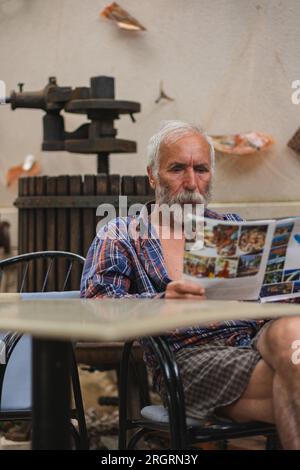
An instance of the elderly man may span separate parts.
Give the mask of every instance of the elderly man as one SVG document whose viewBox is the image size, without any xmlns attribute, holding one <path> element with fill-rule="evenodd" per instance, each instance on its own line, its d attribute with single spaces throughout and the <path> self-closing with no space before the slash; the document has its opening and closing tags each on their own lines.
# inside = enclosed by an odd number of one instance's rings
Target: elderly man
<svg viewBox="0 0 300 470">
<path fill-rule="evenodd" d="M 300 339 L 300 318 L 283 318 L 271 321 L 232 321 L 168 332 L 166 337 L 174 353 L 182 375 L 187 415 L 206 421 L 215 414 L 227 417 L 240 422 L 254 420 L 276 423 L 283 447 L 291 449 L 300 449 L 300 367 L 293 363 L 291 346 L 294 340 Z M 131 217 L 115 219 L 99 231 L 89 250 L 82 278 L 81 291 L 82 297 L 102 299 L 106 297 L 127 298 L 206 299 L 204 289 L 195 283 L 182 280 L 183 266 L 184 237 L 174 236 L 174 223 L 170 227 L 169 237 L 162 237 L 162 220 L 154 215 L 162 204 L 205 204 L 205 217 L 227 220 L 240 220 L 239 216 L 232 214 L 220 215 L 206 208 L 210 198 L 214 161 L 214 150 L 209 138 L 197 127 L 178 121 L 168 121 L 150 140 L 148 149 L 149 163 L 147 168 L 150 184 L 155 190 L 156 204 L 149 223 L 149 237 L 129 237 L 128 226 L 134 222 L 139 226 L 145 213 L 133 221 Z M 146 361 L 153 374 L 154 385 L 164 400 L 165 393 L 158 366 L 146 343 L 144 343 Z M 107 236 L 113 232 L 115 237 Z"/>
</svg>

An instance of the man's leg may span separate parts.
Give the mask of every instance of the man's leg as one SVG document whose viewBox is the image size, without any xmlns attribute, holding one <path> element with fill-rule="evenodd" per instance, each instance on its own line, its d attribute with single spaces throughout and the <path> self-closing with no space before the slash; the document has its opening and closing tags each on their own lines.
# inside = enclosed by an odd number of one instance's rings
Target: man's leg
<svg viewBox="0 0 300 470">
<path fill-rule="evenodd" d="M 269 327 L 264 330 L 261 335 L 258 342 L 257 347 L 264 360 L 274 371 L 273 388 L 273 405 L 275 421 L 282 444 L 285 449 L 300 449 L 300 365 L 294 363 L 292 359 L 293 352 L 292 345 L 295 340 L 300 340 L 300 317 L 285 317 L 272 322 Z"/>
<path fill-rule="evenodd" d="M 274 423 L 274 419 L 272 398 L 272 394 L 274 373 L 270 366 L 262 359 L 261 359 L 255 367 L 252 373 L 247 387 L 240 398 L 235 402 L 228 406 L 220 408 L 217 412 L 219 414 L 227 417 L 237 422 L 260 421 Z"/>
<path fill-rule="evenodd" d="M 275 422 L 284 449 L 300 449 L 300 365 L 293 364 L 292 357 L 293 352 L 292 343 L 296 340 L 300 340 L 300 317 L 285 317 L 272 322 L 262 333 L 258 341 L 257 347 L 263 359 L 259 361 L 253 372 L 248 385 L 243 395 L 233 404 L 221 409 L 221 413 L 237 421 L 260 420 L 270 422 Z"/>
</svg>

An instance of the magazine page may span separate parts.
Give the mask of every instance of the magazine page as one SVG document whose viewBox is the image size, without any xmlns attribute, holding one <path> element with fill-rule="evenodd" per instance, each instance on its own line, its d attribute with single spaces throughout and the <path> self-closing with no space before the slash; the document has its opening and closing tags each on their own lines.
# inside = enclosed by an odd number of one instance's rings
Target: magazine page
<svg viewBox="0 0 300 470">
<path fill-rule="evenodd" d="M 275 220 L 237 222 L 205 218 L 201 241 L 201 234 L 196 234 L 194 240 L 185 242 L 184 263 L 184 279 L 199 282 L 206 290 L 207 299 L 242 300 L 258 300 L 265 273 L 266 265 L 269 255 L 270 246 L 275 228 Z"/>
<path fill-rule="evenodd" d="M 282 301 L 285 299 L 292 299 L 300 297 L 300 217 L 293 218 L 284 219 L 276 221 L 276 226 L 266 267 L 266 273 L 263 281 L 263 285 L 260 294 L 261 302 L 274 301 Z"/>
</svg>

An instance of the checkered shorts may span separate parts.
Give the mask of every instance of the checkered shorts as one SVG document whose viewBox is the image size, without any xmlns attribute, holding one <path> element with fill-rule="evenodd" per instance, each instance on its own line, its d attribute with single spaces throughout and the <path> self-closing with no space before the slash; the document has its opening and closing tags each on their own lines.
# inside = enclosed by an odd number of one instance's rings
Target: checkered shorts
<svg viewBox="0 0 300 470">
<path fill-rule="evenodd" d="M 269 322 L 267 322 L 256 335 L 248 347 L 229 346 L 223 341 L 214 341 L 208 344 L 183 348 L 175 354 L 176 359 L 180 372 L 182 380 L 185 400 L 186 411 L 186 415 L 202 421 L 208 421 L 214 418 L 216 413 L 217 408 L 223 407 L 231 404 L 240 398 L 248 384 L 252 373 L 261 356 L 257 349 L 257 341 L 261 333 L 267 326 Z M 162 382 L 160 392 L 163 401 L 166 405 L 166 390 Z"/>
</svg>

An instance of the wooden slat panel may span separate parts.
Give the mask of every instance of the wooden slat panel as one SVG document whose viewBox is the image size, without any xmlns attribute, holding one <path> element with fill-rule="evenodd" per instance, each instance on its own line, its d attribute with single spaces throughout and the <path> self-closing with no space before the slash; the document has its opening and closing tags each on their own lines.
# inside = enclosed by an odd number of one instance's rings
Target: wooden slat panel
<svg viewBox="0 0 300 470">
<path fill-rule="evenodd" d="M 69 237 L 69 241 L 70 251 L 77 254 L 82 254 L 82 232 L 81 211 L 79 208 L 75 209 L 69 209 L 70 214 Z M 77 196 L 81 194 L 82 188 L 82 179 L 80 175 L 75 175 L 69 177 L 69 193 L 73 196 Z M 71 290 L 75 290 L 79 289 L 80 283 L 81 273 L 82 269 L 76 261 L 73 265 L 73 268 L 71 272 L 70 286 Z"/>
<path fill-rule="evenodd" d="M 69 224 L 69 210 L 65 208 L 57 209 L 57 250 L 62 251 L 69 251 L 69 238 L 68 233 L 70 229 Z M 63 287 L 65 279 L 67 266 L 66 260 L 62 259 L 57 259 L 57 270 L 58 290 L 61 290 Z M 57 195 L 67 195 L 69 192 L 69 175 L 62 175 L 57 177 Z"/>
<path fill-rule="evenodd" d="M 28 228 L 29 226 L 28 235 L 28 252 L 32 252 L 36 251 L 36 211 L 34 208 L 29 210 L 28 219 Z M 28 270 L 28 292 L 35 292 L 35 262 L 30 262 Z M 29 195 L 34 196 L 36 188 L 36 177 L 29 177 Z"/>
<path fill-rule="evenodd" d="M 19 209 L 42 208 L 54 208 L 58 209 L 63 207 L 71 209 L 74 208 L 92 208 L 96 209 L 99 204 L 99 197 L 95 195 L 85 196 L 82 195 L 75 198 L 69 195 L 65 196 L 44 196 L 36 197 L 38 196 L 27 197 L 18 198 L 15 204 Z M 101 202 L 110 203 L 114 204 L 117 208 L 119 200 L 119 194 L 112 195 L 108 194 L 101 197 Z M 147 195 L 143 196 L 129 195 L 127 199 L 133 203 L 141 202 L 141 200 L 148 200 L 149 198 Z"/>
<path fill-rule="evenodd" d="M 98 198 L 99 201 L 99 205 L 103 203 L 104 203 L 103 199 L 103 195 L 104 197 L 108 195 L 109 187 L 109 176 L 105 174 L 100 174 L 102 175 L 96 175 L 96 194 Z M 99 229 L 98 224 L 104 217 L 105 216 L 96 216 L 96 231 Z M 104 202 L 107 203 L 107 201 Z"/>
<path fill-rule="evenodd" d="M 46 209 L 36 209 L 36 251 L 42 251 L 47 248 L 46 243 Z M 38 292 L 42 290 L 44 279 L 45 273 L 45 269 L 46 265 L 44 259 L 36 260 L 36 289 Z M 36 196 L 44 196 L 46 192 L 46 186 L 47 176 L 40 176 L 36 178 Z"/>
<path fill-rule="evenodd" d="M 100 174 L 96 175 L 96 195 L 108 195 L 109 193 L 109 186 L 108 175 L 106 174 Z"/>
<path fill-rule="evenodd" d="M 87 257 L 86 256 L 89 248 L 95 236 L 96 232 L 96 209 L 82 209 L 82 218 L 83 222 L 82 226 L 83 238 L 83 256 Z M 95 195 L 95 175 L 85 175 L 83 183 L 83 195 Z"/>
<path fill-rule="evenodd" d="M 23 244 L 22 242 L 23 253 L 27 253 L 29 250 L 28 242 L 29 226 L 29 210 L 25 209 L 27 210 L 24 210 L 23 221 L 24 225 L 22 229 L 22 234 Z M 23 178 L 23 196 L 29 196 L 29 177 L 25 177 L 27 178 Z"/>
<path fill-rule="evenodd" d="M 108 175 L 109 181 L 109 191 L 110 195 L 115 195 L 119 197 L 121 190 L 121 180 L 120 175 Z M 112 204 L 115 206 L 116 210 L 116 214 L 118 217 L 119 213 L 119 210 L 118 203 L 116 200 L 116 204 Z"/>
<path fill-rule="evenodd" d="M 109 194 L 114 195 L 119 195 L 120 193 L 120 186 L 121 184 L 120 175 L 108 175 L 109 181 Z"/>
<path fill-rule="evenodd" d="M 121 186 L 121 194 L 124 195 L 134 195 L 134 181 L 132 176 L 129 176 L 127 175 L 122 177 Z"/>
<path fill-rule="evenodd" d="M 25 233 L 28 229 L 27 222 L 27 209 L 19 209 L 18 214 L 18 254 L 21 254 L 25 252 L 26 246 L 25 247 L 26 240 Z M 18 193 L 21 197 L 25 195 L 25 186 L 27 183 L 26 178 L 23 177 L 18 180 Z M 21 286 L 22 278 L 22 272 L 23 272 L 21 263 L 18 266 L 18 271 L 17 290 L 19 291 Z"/>
<path fill-rule="evenodd" d="M 136 195 L 139 195 L 143 196 L 147 195 L 147 185 L 145 176 L 134 176 L 134 190 Z"/>
<path fill-rule="evenodd" d="M 57 224 L 56 215 L 56 209 L 48 208 L 46 211 L 47 231 L 46 242 L 46 250 L 56 250 L 56 228 Z M 46 186 L 46 194 L 50 196 L 55 196 L 57 188 L 57 177 L 47 177 Z M 52 267 L 48 281 L 46 290 L 51 291 L 56 290 L 57 286 L 56 268 L 57 267 L 53 266 Z M 49 263 L 48 261 L 47 267 Z"/>
</svg>

